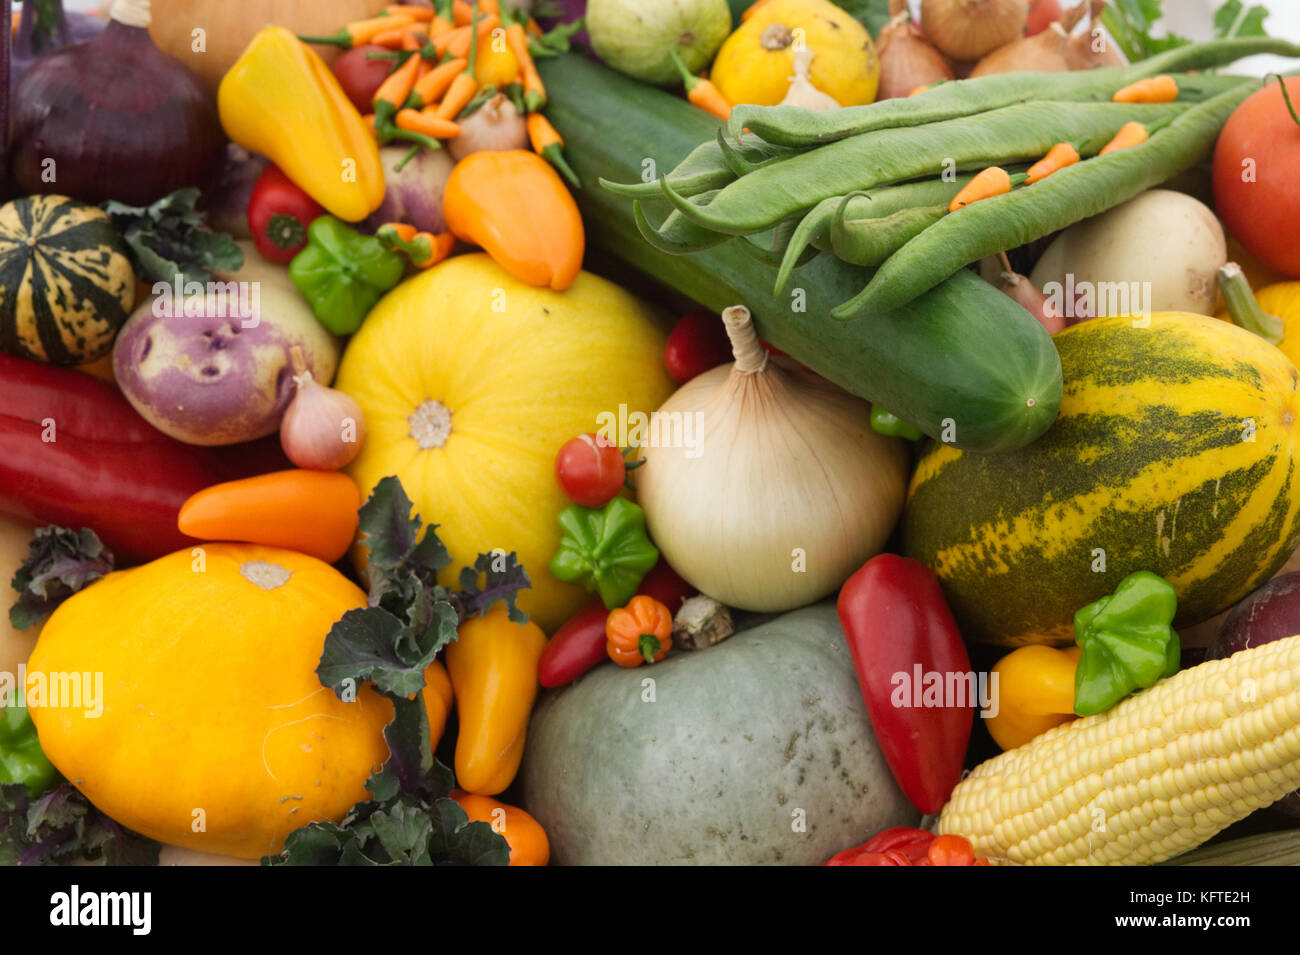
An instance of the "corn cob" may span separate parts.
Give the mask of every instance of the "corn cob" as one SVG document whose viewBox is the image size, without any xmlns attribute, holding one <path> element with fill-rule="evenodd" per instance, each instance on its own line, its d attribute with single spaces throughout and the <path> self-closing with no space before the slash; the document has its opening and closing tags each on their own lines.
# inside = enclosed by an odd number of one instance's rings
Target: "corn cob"
<svg viewBox="0 0 1300 955">
<path fill-rule="evenodd" d="M 939 820 L 939 832 L 963 835 L 994 864 L 1145 864 L 1163 861 L 1193 848 L 1256 809 L 1270 805 L 1300 785 L 1300 636 L 1294 636 L 1187 669 L 1125 700 L 1105 713 L 1056 727 L 1028 743 L 981 764 L 956 787 Z"/>
</svg>

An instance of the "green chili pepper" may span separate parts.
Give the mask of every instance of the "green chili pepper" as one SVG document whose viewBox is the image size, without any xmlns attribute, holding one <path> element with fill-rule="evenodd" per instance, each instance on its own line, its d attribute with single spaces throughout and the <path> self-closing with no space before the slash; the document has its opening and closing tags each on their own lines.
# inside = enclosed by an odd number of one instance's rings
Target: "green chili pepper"
<svg viewBox="0 0 1300 955">
<path fill-rule="evenodd" d="M 976 115 L 910 128 L 881 130 L 871 135 L 842 140 L 759 169 L 727 185 L 707 206 L 698 206 L 682 198 L 668 178 L 660 182 L 664 195 L 696 223 L 716 231 L 737 235 L 761 231 L 788 217 L 804 212 L 828 197 L 915 178 L 933 178 L 945 170 L 942 162 L 959 171 L 1040 159 L 1057 142 L 1088 137 L 1093 143 L 1106 144 L 1127 121 L 1154 122 L 1190 109 L 1184 103 L 1144 104 L 1028 102 Z"/>
<path fill-rule="evenodd" d="M 1204 103 L 1192 106 L 1144 143 L 1103 156 L 1097 155 L 1058 171 L 1032 186 L 976 202 L 944 218 L 909 241 L 883 264 L 860 294 L 831 310 L 835 318 L 848 319 L 900 307 L 970 263 L 1032 241 L 1111 208 L 1166 180 L 1194 164 L 1211 146 L 1232 111 L 1259 86 L 1256 81 L 1246 81 Z M 1110 138 L 1092 134 L 1093 144 L 1104 144 Z"/>
<path fill-rule="evenodd" d="M 335 334 L 351 334 L 360 327 L 366 315 L 384 294 L 401 280 L 405 269 L 405 260 L 375 237 L 362 235 L 333 216 L 325 215 L 313 221 L 308 229 L 309 241 L 288 266 L 290 277 L 308 302 L 321 324 Z"/>
<path fill-rule="evenodd" d="M 994 110 L 1030 100 L 1083 101 L 1108 100 L 1115 90 L 1144 77 L 1222 66 L 1243 57 L 1264 53 L 1300 57 L 1300 45 L 1276 38 L 1249 37 L 1188 44 L 1128 66 L 1038 75 L 1030 85 L 1014 72 L 943 84 L 918 96 L 884 100 L 871 104 L 828 111 L 811 111 L 799 107 L 735 105 L 727 124 L 733 139 L 746 129 L 772 144 L 792 146 L 815 146 L 882 129 L 918 126 Z M 1198 89 L 1221 91 L 1223 78 L 1200 75 L 1176 78 L 1182 88 L 1184 80 Z"/>
<path fill-rule="evenodd" d="M 647 537 L 644 513 L 639 506 L 621 497 L 615 497 L 601 509 L 594 509 L 573 505 L 560 512 L 559 521 L 564 532 L 559 548 L 550 565 L 552 575 L 565 582 L 582 584 L 589 590 L 597 591 L 608 610 L 623 606 L 635 595 L 643 577 L 659 560 L 659 553 Z"/>
<path fill-rule="evenodd" d="M 1177 599 L 1173 587 L 1163 578 L 1148 571 L 1138 571 L 1125 578 L 1112 595 L 1100 599 L 1080 609 L 1074 616 L 1075 641 L 1083 649 L 1075 673 L 1075 713 L 1080 716 L 1094 715 L 1105 711 L 1135 690 L 1147 687 L 1178 672 L 1180 660 L 1180 642 L 1171 624 L 1177 610 Z"/>
<path fill-rule="evenodd" d="M 31 795 L 36 796 L 52 788 L 59 775 L 44 753 L 40 745 L 36 730 L 26 706 L 11 705 L 0 708 L 0 783 L 21 783 L 26 785 Z"/>
<path fill-rule="evenodd" d="M 871 411 L 870 420 L 872 429 L 878 433 L 889 436 L 899 437 L 914 441 L 922 438 L 922 432 L 915 426 L 878 406 L 873 406 Z"/>
</svg>

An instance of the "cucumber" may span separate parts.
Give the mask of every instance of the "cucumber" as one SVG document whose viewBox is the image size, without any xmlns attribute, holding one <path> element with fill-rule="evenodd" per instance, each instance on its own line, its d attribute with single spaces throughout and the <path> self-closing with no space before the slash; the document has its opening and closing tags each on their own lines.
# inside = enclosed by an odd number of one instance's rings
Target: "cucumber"
<svg viewBox="0 0 1300 955">
<path fill-rule="evenodd" d="M 651 247 L 638 231 L 631 200 L 602 189 L 598 179 L 624 183 L 657 179 L 703 142 L 716 138 L 719 121 L 681 99 L 615 73 L 574 53 L 538 62 L 549 95 L 548 117 L 565 141 L 566 157 L 583 184 L 576 194 L 590 243 L 716 312 L 736 303 L 749 307 L 761 337 L 827 379 L 910 422 L 930 436 L 965 450 L 994 452 L 1018 449 L 1045 432 L 1056 418 L 1063 386 L 1060 362 L 1050 336 L 1028 311 L 966 269 L 901 308 L 852 322 L 838 322 L 829 315 L 832 307 L 861 291 L 873 273 L 823 252 L 793 272 L 783 295 L 772 293 L 777 268 L 743 238 L 689 254 L 673 254 Z M 660 200 L 642 200 L 644 214 L 658 225 L 672 208 Z"/>
</svg>

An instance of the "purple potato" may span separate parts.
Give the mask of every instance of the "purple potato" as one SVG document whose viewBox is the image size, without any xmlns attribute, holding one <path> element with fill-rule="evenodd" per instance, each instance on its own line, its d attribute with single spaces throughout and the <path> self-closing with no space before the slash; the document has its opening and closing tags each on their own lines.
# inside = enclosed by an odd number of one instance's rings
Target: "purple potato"
<svg viewBox="0 0 1300 955">
<path fill-rule="evenodd" d="M 1273 578 L 1240 603 L 1226 619 L 1207 651 L 1207 659 L 1226 658 L 1239 651 L 1255 647 L 1300 633 L 1300 571 Z M 1272 808 L 1294 818 L 1300 818 L 1300 789 L 1277 802 Z"/>
</svg>

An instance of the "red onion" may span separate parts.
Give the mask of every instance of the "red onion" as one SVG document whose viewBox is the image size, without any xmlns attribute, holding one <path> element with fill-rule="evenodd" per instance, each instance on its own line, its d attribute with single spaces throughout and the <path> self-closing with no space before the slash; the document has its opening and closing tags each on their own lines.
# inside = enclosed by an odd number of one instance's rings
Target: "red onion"
<svg viewBox="0 0 1300 955">
<path fill-rule="evenodd" d="M 41 56 L 73 44 L 89 41 L 105 29 L 107 20 L 79 12 L 65 13 L 63 0 L 25 0 L 21 22 L 13 44 L 8 73 L 11 84 L 16 84 L 21 75 Z"/>
<path fill-rule="evenodd" d="M 149 0 L 114 0 L 107 29 L 92 41 L 50 53 L 33 64 L 14 90 L 12 155 L 14 178 L 23 193 L 59 193 L 93 204 L 113 198 L 134 205 L 146 205 L 184 186 L 206 187 L 221 164 L 224 140 L 213 96 L 190 69 L 157 49 L 148 33 Z"/>
</svg>

